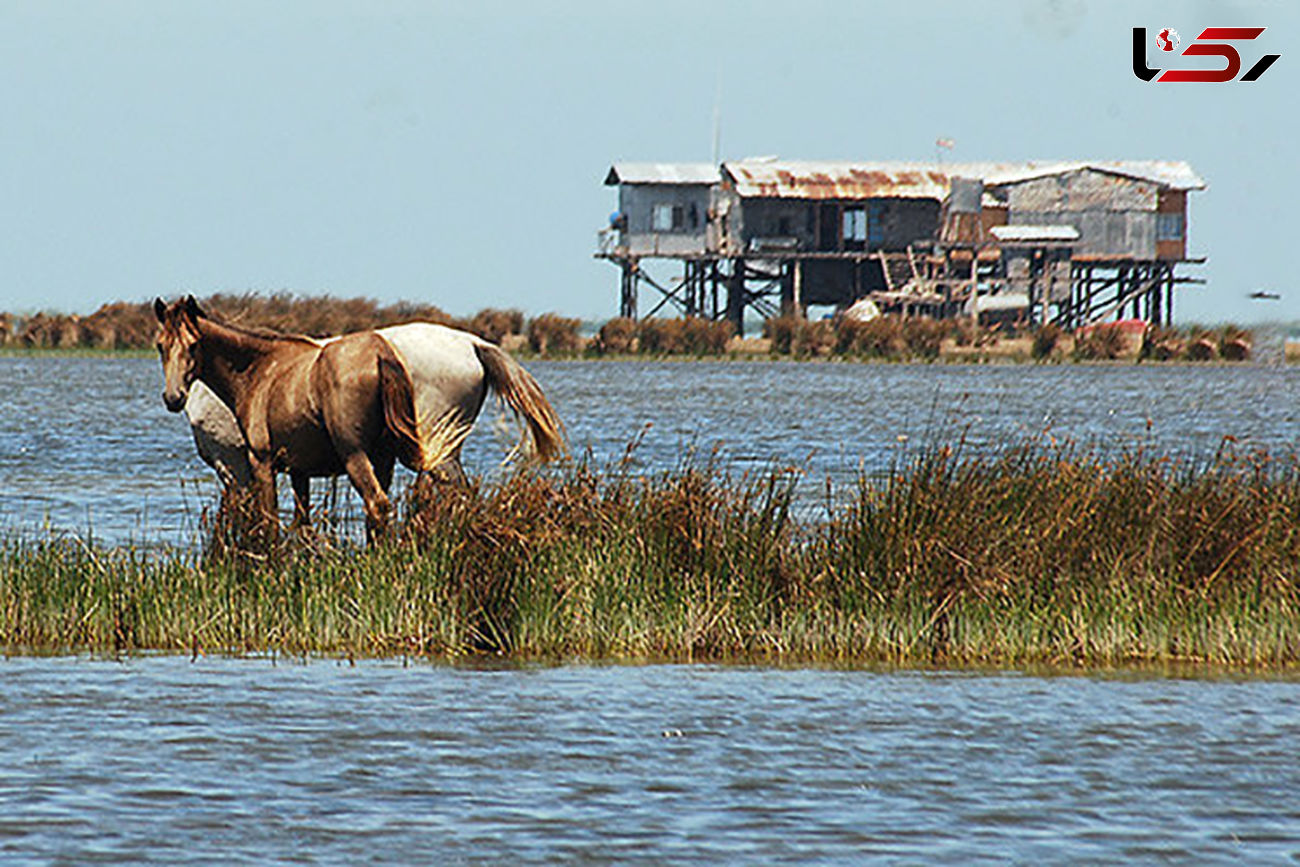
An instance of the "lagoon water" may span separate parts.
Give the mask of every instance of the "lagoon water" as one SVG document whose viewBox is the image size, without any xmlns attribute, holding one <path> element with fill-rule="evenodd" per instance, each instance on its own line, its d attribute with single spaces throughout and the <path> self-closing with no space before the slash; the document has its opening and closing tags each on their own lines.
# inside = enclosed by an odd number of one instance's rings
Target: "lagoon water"
<svg viewBox="0 0 1300 867">
<path fill-rule="evenodd" d="M 823 498 L 826 480 L 848 486 L 862 473 L 884 472 L 923 447 L 959 443 L 967 454 L 988 454 L 1018 443 L 1058 441 L 1106 451 L 1136 448 L 1207 461 L 1223 446 L 1243 453 L 1259 447 L 1290 456 L 1300 445 L 1300 367 L 1271 364 L 1207 367 L 1135 365 L 1103 366 L 836 364 L 716 362 L 534 362 L 529 364 L 566 423 L 575 452 L 603 467 L 621 460 L 635 441 L 629 464 L 636 473 L 670 470 L 689 460 L 718 460 L 737 473 L 792 465 L 802 470 L 809 499 Z M 105 542 L 194 544 L 203 510 L 217 499 L 212 473 L 197 458 L 183 417 L 171 415 L 162 407 L 160 366 L 151 358 L 0 357 L 0 531 L 88 533 Z M 468 471 L 492 477 L 516 434 L 491 402 L 465 448 Z M 356 497 L 343 482 L 339 502 L 355 512 Z M 318 502 L 329 489 L 328 482 L 314 483 Z"/>
<path fill-rule="evenodd" d="M 1094 675 L 651 666 L 462 667 L 419 664 L 145 656 L 120 660 L 15 657 L 0 661 L 0 859 L 7 863 L 198 863 L 861 862 L 1279 862 L 1300 859 L 1300 683 L 1291 678 L 1132 674 Z M 926 445 L 953 444 L 980 455 L 1028 440 L 1068 441 L 1103 450 L 1135 448 L 1206 460 L 1220 448 L 1295 453 L 1300 435 L 1300 367 L 1015 366 L 555 362 L 529 364 L 568 423 L 573 444 L 600 465 L 619 461 L 633 440 L 632 470 L 654 472 L 713 455 L 736 473 L 792 464 L 806 470 L 808 494 L 888 469 Z M 88 532 L 106 543 L 193 544 L 216 491 L 182 420 L 161 408 L 159 366 L 153 359 L 0 357 L 0 532 L 26 537 Z M 493 475 L 511 434 L 489 416 L 470 440 L 470 471 Z"/>
<path fill-rule="evenodd" d="M 142 658 L 118 662 L 81 659 L 11 659 L 0 664 L 0 858 L 7 863 L 537 863 L 541 862 L 740 863 L 901 861 L 958 863 L 1281 862 L 1300 857 L 1300 686 L 1289 681 L 927 672 L 793 670 L 675 666 L 476 669 L 393 662 L 274 664 L 269 660 Z"/>
</svg>

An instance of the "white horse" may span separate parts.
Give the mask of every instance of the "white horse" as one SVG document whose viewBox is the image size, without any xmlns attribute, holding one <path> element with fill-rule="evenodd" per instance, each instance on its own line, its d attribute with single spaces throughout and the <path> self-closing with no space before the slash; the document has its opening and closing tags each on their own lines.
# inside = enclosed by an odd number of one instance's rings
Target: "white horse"
<svg viewBox="0 0 1300 867">
<path fill-rule="evenodd" d="M 191 431 L 199 457 L 216 472 L 223 487 L 247 488 L 252 476 L 245 440 L 232 411 L 199 379 L 191 385 L 184 410 L 191 427 Z"/>
<path fill-rule="evenodd" d="M 401 358 L 413 383 L 417 418 L 438 423 L 452 418 L 467 430 L 478 414 L 489 388 L 496 392 L 524 424 L 520 448 L 548 459 L 563 452 L 563 426 L 531 376 L 518 363 L 496 345 L 468 332 L 431 323 L 417 322 L 377 330 Z M 246 441 L 232 410 L 200 380 L 193 381 L 184 407 L 199 456 L 216 472 L 225 488 L 249 486 L 253 476 Z M 460 462 L 460 442 L 439 470 L 457 480 L 466 478 Z M 326 338 L 317 342 L 324 345 L 338 338 Z"/>
</svg>

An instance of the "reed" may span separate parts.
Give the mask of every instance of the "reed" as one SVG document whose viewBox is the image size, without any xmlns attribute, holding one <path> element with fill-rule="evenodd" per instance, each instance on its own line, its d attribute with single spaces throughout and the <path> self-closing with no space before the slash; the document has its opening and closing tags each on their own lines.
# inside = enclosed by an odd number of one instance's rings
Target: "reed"
<svg viewBox="0 0 1300 867">
<path fill-rule="evenodd" d="M 606 356 L 626 355 L 724 357 L 732 354 L 753 355 L 733 344 L 733 326 L 701 317 L 630 319 L 620 317 L 606 322 L 593 340 L 581 336 L 582 321 L 549 312 L 528 321 L 520 310 L 485 309 L 467 318 L 455 318 L 434 305 L 405 302 L 384 305 L 371 298 L 340 298 L 283 293 L 218 293 L 202 299 L 202 306 L 228 321 L 320 337 L 384 327 L 414 321 L 428 321 L 464 329 L 500 345 L 511 341 L 511 351 L 526 350 L 543 357 Z M 938 358 L 986 360 L 988 353 L 953 351 L 951 347 L 985 347 L 1002 337 L 1014 338 L 1017 332 L 979 327 L 968 319 L 939 321 L 928 317 L 887 315 L 865 323 L 840 317 L 829 323 L 788 315 L 765 320 L 764 333 L 775 355 L 802 358 L 847 358 L 898 361 L 926 361 Z M 1111 360 L 1140 354 L 1143 359 L 1162 361 L 1247 360 L 1253 353 L 1254 335 L 1231 324 L 1212 331 L 1202 328 L 1149 328 L 1140 345 L 1108 322 L 1087 328 L 1073 339 L 1054 325 L 1019 334 L 1032 338 L 1032 356 L 1039 360 L 1061 356 L 1068 340 L 1076 360 Z M 6 352 L 36 350 L 79 353 L 115 350 L 152 350 L 157 326 L 150 303 L 114 302 L 84 317 L 43 312 L 25 317 L 0 312 L 0 348 Z"/>
<path fill-rule="evenodd" d="M 217 293 L 202 300 L 202 306 L 229 321 L 319 337 L 373 329 L 414 321 L 426 321 L 462 328 L 497 343 L 524 330 L 524 315 L 518 310 L 485 309 L 467 319 L 456 319 L 435 306 L 405 302 L 384 305 L 372 299 L 303 296 L 288 293 L 248 294 Z M 117 302 L 104 305 L 88 316 L 38 313 L 21 321 L 11 314 L 0 314 L 0 344 L 35 349 L 152 349 L 158 325 L 150 303 Z"/>
<path fill-rule="evenodd" d="M 1081 360 L 1115 360 L 1124 356 L 1128 350 L 1128 340 L 1124 332 L 1113 323 L 1102 323 L 1080 332 L 1077 338 L 1074 355 Z"/>
<path fill-rule="evenodd" d="M 618 317 L 604 323 L 600 328 L 592 348 L 596 355 L 624 355 L 634 353 L 638 347 L 637 338 L 637 322 L 629 317 Z"/>
<path fill-rule="evenodd" d="M 1184 328 L 1158 327 L 1149 328 L 1145 334 L 1141 354 L 1141 358 L 1161 361 L 1171 360 L 1200 361 L 1220 360 L 1236 362 L 1248 360 L 1253 354 L 1254 335 L 1250 331 L 1228 323 L 1212 331 L 1198 325 Z"/>
<path fill-rule="evenodd" d="M 584 345 L 579 333 L 581 320 L 563 317 L 557 314 L 550 313 L 536 317 L 529 322 L 527 328 L 528 344 L 532 351 L 544 357 L 553 356 L 570 356 L 579 352 Z"/>
<path fill-rule="evenodd" d="M 1033 358 L 1039 361 L 1049 359 L 1055 353 L 1065 337 L 1065 331 L 1057 325 L 1050 323 L 1039 327 L 1033 331 L 1031 354 Z"/>
<path fill-rule="evenodd" d="M 362 551 L 331 538 L 290 538 L 274 549 L 251 553 L 236 540 L 198 552 L 105 548 L 73 539 L 11 540 L 0 547 L 0 639 L 10 652 L 267 652 L 357 655 L 491 653 L 519 659 L 644 659 L 928 664 L 1077 665 L 1190 662 L 1229 666 L 1285 667 L 1300 664 L 1300 470 L 1295 460 L 1226 451 L 1197 465 L 1135 452 L 1109 457 L 1050 446 L 1023 447 L 986 460 L 961 456 L 959 447 L 934 449 L 880 478 L 865 478 L 815 511 L 795 497 L 800 474 L 787 468 L 736 477 L 708 456 L 657 475 L 635 475 L 625 463 L 598 471 L 580 461 L 558 472 L 523 471 L 499 484 L 417 486 L 406 504 L 402 532 L 388 544 Z"/>
<path fill-rule="evenodd" d="M 811 321 L 798 316 L 785 315 L 764 321 L 763 336 L 771 341 L 772 352 L 779 355 L 792 355 L 796 358 L 811 358 L 829 355 L 835 346 L 835 335 L 830 323 L 823 321 Z"/>
<path fill-rule="evenodd" d="M 841 317 L 833 324 L 833 338 L 827 341 L 831 351 L 839 355 L 866 358 L 908 360 L 938 358 L 943 340 L 963 337 L 969 342 L 976 341 L 973 335 L 959 333 L 956 322 L 936 320 L 928 317 L 883 316 L 869 321 L 856 321 Z"/>
<path fill-rule="evenodd" d="M 638 351 L 652 355 L 674 355 L 719 356 L 724 355 L 733 333 L 731 323 L 724 321 L 714 321 L 698 317 L 680 318 L 649 318 L 635 324 Z M 606 334 L 603 328 L 601 334 Z"/>
</svg>

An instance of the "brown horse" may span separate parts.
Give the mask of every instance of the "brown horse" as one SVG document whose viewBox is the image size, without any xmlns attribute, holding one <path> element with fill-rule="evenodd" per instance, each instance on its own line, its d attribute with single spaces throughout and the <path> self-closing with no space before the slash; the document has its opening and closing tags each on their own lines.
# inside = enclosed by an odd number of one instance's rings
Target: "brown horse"
<svg viewBox="0 0 1300 867">
<path fill-rule="evenodd" d="M 158 343 L 166 381 L 163 399 L 169 411 L 184 409 L 191 384 L 200 380 L 230 409 L 245 442 L 253 486 L 263 519 L 273 527 L 276 513 L 275 472 L 289 471 L 295 493 L 295 524 L 308 521 L 310 478 L 346 474 L 364 501 L 368 538 L 385 531 L 391 507 L 387 494 L 396 460 L 419 473 L 447 464 L 457 473 L 460 447 L 480 409 L 489 385 L 526 421 L 534 450 L 543 460 L 564 453 L 562 425 L 533 378 L 499 348 L 466 333 L 428 324 L 410 324 L 391 337 L 370 330 L 325 341 L 229 325 L 207 316 L 191 296 L 169 305 L 158 299 L 154 310 L 161 325 Z M 408 363 L 416 362 L 414 382 Z"/>
</svg>

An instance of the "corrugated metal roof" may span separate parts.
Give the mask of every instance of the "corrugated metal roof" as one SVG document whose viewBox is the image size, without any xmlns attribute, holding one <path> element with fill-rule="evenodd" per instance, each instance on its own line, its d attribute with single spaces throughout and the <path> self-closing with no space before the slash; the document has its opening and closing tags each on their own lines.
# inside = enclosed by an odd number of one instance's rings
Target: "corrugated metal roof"
<svg viewBox="0 0 1300 867">
<path fill-rule="evenodd" d="M 991 227 L 990 232 L 998 241 L 1015 242 L 1067 242 L 1079 240 L 1080 236 L 1078 229 L 1069 225 L 1027 225 L 1012 224 Z"/>
<path fill-rule="evenodd" d="M 943 199 L 948 193 L 950 175 L 936 164 L 900 162 L 847 162 L 744 160 L 723 163 L 723 174 L 742 197 L 766 197 L 812 199 L 914 198 Z"/>
<path fill-rule="evenodd" d="M 1167 188 L 1186 191 L 1204 189 L 1206 184 L 1185 161 L 1129 160 L 1070 160 L 1064 161 L 1030 162 L 1019 164 L 991 164 L 984 177 L 987 185 L 995 185 L 1012 183 L 1085 169 L 1090 169 L 1152 182 Z"/>
<path fill-rule="evenodd" d="M 710 185 L 716 183 L 721 179 L 718 167 L 708 163 L 674 163 L 620 162 L 612 165 L 605 179 L 605 185 L 632 184 L 659 184 Z"/>
<path fill-rule="evenodd" d="M 1018 163 L 975 162 L 971 163 L 791 161 L 762 159 L 725 162 L 722 167 L 723 177 L 733 183 L 738 194 L 744 197 L 819 199 L 914 198 L 944 199 L 949 193 L 951 177 L 982 179 L 986 186 L 997 186 L 1090 168 L 1095 170 L 1152 182 L 1164 187 L 1181 190 L 1204 189 L 1205 184 L 1184 161 L 1030 161 Z"/>
</svg>

